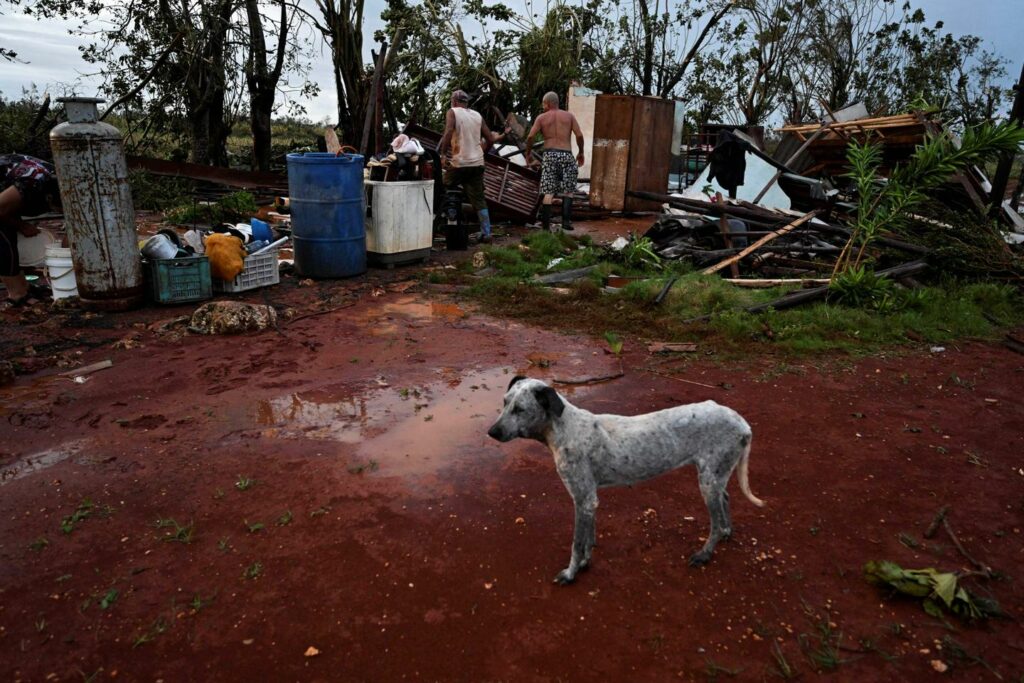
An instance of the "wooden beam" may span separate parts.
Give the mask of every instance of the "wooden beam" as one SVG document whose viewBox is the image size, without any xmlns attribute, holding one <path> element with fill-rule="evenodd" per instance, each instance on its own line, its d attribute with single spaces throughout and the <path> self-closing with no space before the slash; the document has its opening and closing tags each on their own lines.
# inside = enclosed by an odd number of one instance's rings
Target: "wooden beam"
<svg viewBox="0 0 1024 683">
<path fill-rule="evenodd" d="M 725 267 L 735 263 L 756 250 L 760 247 L 782 235 L 792 231 L 818 214 L 818 209 L 807 213 L 778 230 L 760 239 L 756 242 L 740 252 L 740 253 L 702 271 L 702 274 L 712 274 Z"/>
<path fill-rule="evenodd" d="M 807 286 L 812 285 L 825 285 L 829 283 L 829 278 L 795 278 L 773 279 L 745 279 L 723 278 L 723 281 L 738 286 L 748 288 L 769 288 L 778 286 L 793 285 Z"/>
</svg>

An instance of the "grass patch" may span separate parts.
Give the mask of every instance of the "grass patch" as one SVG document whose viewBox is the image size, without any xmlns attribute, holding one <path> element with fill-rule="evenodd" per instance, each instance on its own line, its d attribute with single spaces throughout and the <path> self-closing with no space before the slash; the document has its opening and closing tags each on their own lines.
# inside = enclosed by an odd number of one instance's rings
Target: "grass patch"
<svg viewBox="0 0 1024 683">
<path fill-rule="evenodd" d="M 190 601 L 189 606 L 193 612 L 197 613 L 212 603 L 215 597 L 215 594 L 204 598 L 200 593 L 196 593 Z"/>
<path fill-rule="evenodd" d="M 132 645 L 133 649 L 147 643 L 151 642 L 164 633 L 169 629 L 171 624 L 164 616 L 160 616 L 150 625 L 148 629 L 137 636 Z"/>
<path fill-rule="evenodd" d="M 192 542 L 195 529 L 195 523 L 191 519 L 188 524 L 183 525 L 170 518 L 158 518 L 155 523 L 156 529 L 166 529 L 161 538 L 162 541 L 168 541 L 185 543 L 187 544 Z"/>
<path fill-rule="evenodd" d="M 223 223 L 234 223 L 246 220 L 257 212 L 258 208 L 254 197 L 250 192 L 241 191 L 229 194 L 213 202 L 198 201 L 182 204 L 165 212 L 166 220 L 171 223 L 184 225 L 199 224 L 217 225 Z"/>
<path fill-rule="evenodd" d="M 875 298 L 846 295 L 788 310 L 749 314 L 742 309 L 774 300 L 792 289 L 783 287 L 761 290 L 738 288 L 723 281 L 718 275 L 704 276 L 682 262 L 662 261 L 655 266 L 641 259 L 626 257 L 568 235 L 539 232 L 528 234 L 518 246 L 484 248 L 490 266 L 498 271 L 486 277 L 473 277 L 471 264 L 465 261 L 457 270 L 431 273 L 436 279 L 465 286 L 462 295 L 476 302 L 486 314 L 516 319 L 545 328 L 606 338 L 635 339 L 640 329 L 644 339 L 671 342 L 697 342 L 727 358 L 769 353 L 797 357 L 837 352 L 863 356 L 887 347 L 915 344 L 942 344 L 965 338 L 995 339 L 1007 328 L 1024 323 L 1024 308 L 1020 292 L 1008 285 L 947 280 L 914 291 L 886 285 L 884 306 Z M 554 289 L 537 283 L 533 276 L 584 267 L 596 266 L 584 279 Z M 611 293 L 603 292 L 603 277 L 609 274 L 645 277 Z M 677 280 L 659 305 L 653 302 L 672 277 Z M 564 259 L 549 268 L 553 259 Z"/>
<path fill-rule="evenodd" d="M 774 641 L 772 644 L 772 656 L 773 662 L 770 671 L 773 674 L 784 680 L 794 680 L 799 676 L 799 672 L 788 660 L 778 642 Z"/>
<path fill-rule="evenodd" d="M 108 506 L 98 506 L 92 502 L 90 498 L 85 498 L 72 514 L 63 518 L 60 526 L 63 533 L 67 534 L 71 534 L 78 525 L 83 521 L 95 515 L 108 516 L 112 513 L 112 509 Z"/>
<path fill-rule="evenodd" d="M 117 600 L 119 596 L 119 590 L 112 588 L 99 600 L 99 605 L 102 610 L 106 610 L 113 606 L 113 605 Z"/>
<path fill-rule="evenodd" d="M 820 616 L 808 605 L 804 603 L 803 607 L 805 614 L 815 627 L 815 633 L 799 633 L 797 639 L 802 651 L 807 659 L 819 672 L 836 670 L 841 665 L 846 663 L 850 660 L 841 656 L 842 633 L 835 630 L 835 625 L 831 620 L 831 614 L 827 612 L 824 616 Z"/>
<path fill-rule="evenodd" d="M 372 459 L 365 463 L 351 466 L 346 469 L 351 474 L 362 474 L 366 472 L 376 472 L 379 468 L 379 463 Z M 426 421 L 430 421 L 433 416 L 427 416 Z"/>
</svg>

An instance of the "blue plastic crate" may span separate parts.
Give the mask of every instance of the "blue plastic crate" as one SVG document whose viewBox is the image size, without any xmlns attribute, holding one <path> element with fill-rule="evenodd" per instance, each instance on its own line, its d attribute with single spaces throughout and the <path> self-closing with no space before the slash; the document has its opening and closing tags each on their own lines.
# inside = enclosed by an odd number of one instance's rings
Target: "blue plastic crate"
<svg viewBox="0 0 1024 683">
<path fill-rule="evenodd" d="M 205 255 L 179 258 L 148 261 L 150 289 L 154 302 L 162 304 L 173 304 L 205 300 L 212 298 L 212 284 L 209 260 Z"/>
</svg>

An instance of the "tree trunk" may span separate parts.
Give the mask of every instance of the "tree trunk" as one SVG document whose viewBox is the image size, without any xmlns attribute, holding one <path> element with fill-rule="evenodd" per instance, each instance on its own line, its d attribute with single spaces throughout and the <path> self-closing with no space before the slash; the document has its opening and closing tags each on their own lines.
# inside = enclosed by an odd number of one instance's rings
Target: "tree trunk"
<svg viewBox="0 0 1024 683">
<path fill-rule="evenodd" d="M 278 41 L 273 69 L 268 64 L 262 17 L 259 10 L 258 0 L 246 0 L 249 40 L 246 68 L 246 82 L 250 98 L 250 124 L 253 140 L 252 167 L 260 171 L 270 171 L 272 151 L 272 117 L 277 85 L 283 70 L 289 30 L 286 2 L 279 0 L 280 16 L 278 30 Z"/>
<path fill-rule="evenodd" d="M 204 20 L 206 36 L 199 47 L 203 67 L 190 69 L 186 77 L 184 100 L 186 105 L 187 126 L 190 145 L 190 162 L 204 164 L 227 165 L 226 141 L 230 133 L 230 125 L 225 120 L 226 85 L 225 80 L 225 58 L 226 42 L 233 5 L 232 0 L 222 0 Z"/>
<path fill-rule="evenodd" d="M 253 169 L 266 172 L 270 170 L 272 155 L 272 117 L 273 99 L 258 95 L 250 98 L 250 121 L 253 140 Z"/>
</svg>

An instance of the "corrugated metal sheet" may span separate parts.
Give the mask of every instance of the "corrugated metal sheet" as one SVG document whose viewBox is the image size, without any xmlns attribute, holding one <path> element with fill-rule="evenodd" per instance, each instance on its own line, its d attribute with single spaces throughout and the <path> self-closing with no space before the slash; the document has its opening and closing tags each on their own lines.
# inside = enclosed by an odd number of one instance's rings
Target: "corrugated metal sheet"
<svg viewBox="0 0 1024 683">
<path fill-rule="evenodd" d="M 595 104 L 593 155 L 591 166 L 590 200 L 591 206 L 611 210 L 623 210 L 626 199 L 625 194 L 627 181 L 634 106 L 634 96 L 599 95 Z"/>
<path fill-rule="evenodd" d="M 531 222 L 535 217 L 539 202 L 539 191 L 540 173 L 488 153 L 485 157 L 485 173 L 484 177 L 485 195 L 492 214 L 506 216 L 514 221 Z M 405 134 L 418 139 L 425 148 L 436 150 L 443 134 L 415 124 L 409 124 L 404 130 Z"/>
</svg>

